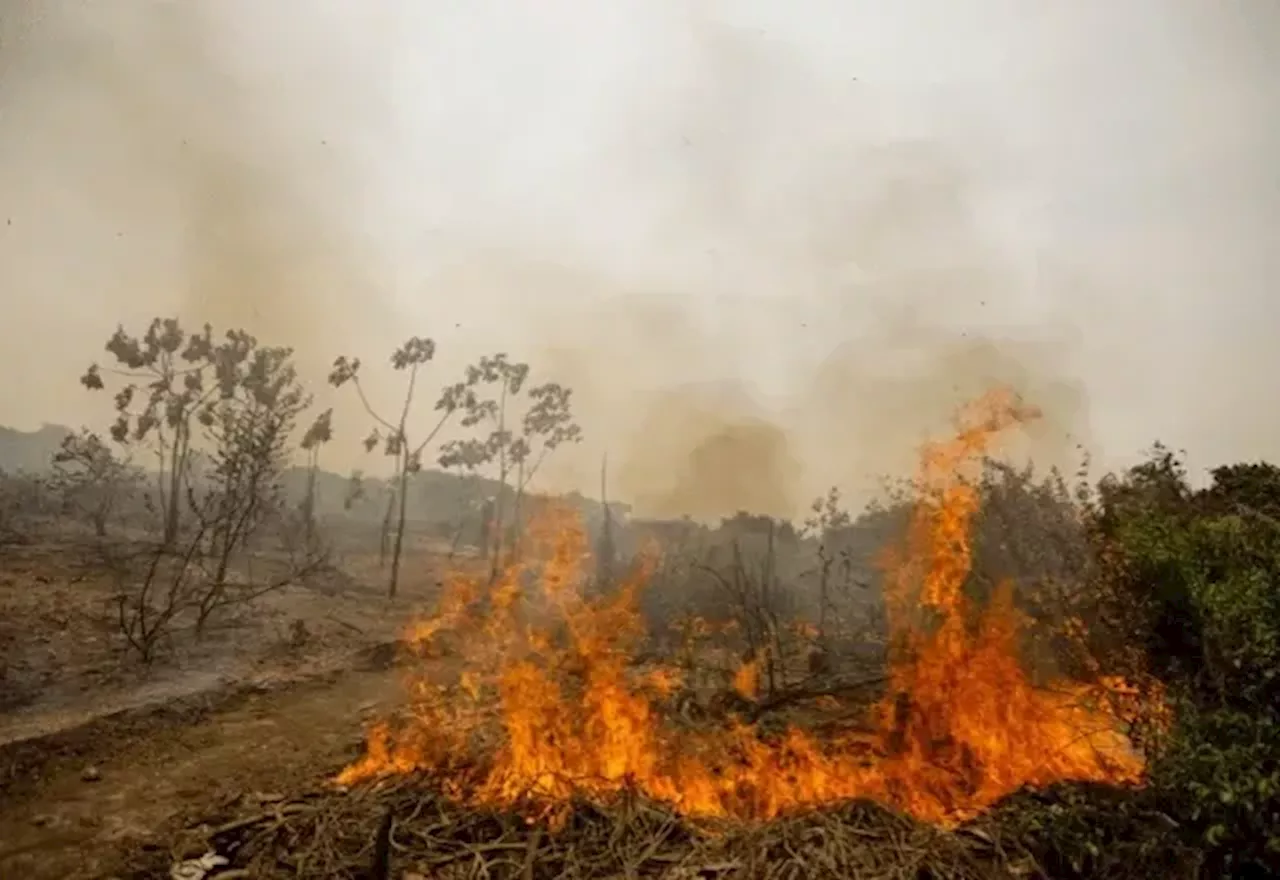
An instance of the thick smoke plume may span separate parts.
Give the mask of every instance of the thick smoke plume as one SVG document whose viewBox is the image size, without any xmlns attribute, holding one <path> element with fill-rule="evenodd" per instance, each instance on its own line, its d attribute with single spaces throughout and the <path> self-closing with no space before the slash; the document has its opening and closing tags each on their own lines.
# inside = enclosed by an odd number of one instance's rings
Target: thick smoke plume
<svg viewBox="0 0 1280 880">
<path fill-rule="evenodd" d="M 575 389 L 588 442 L 547 469 L 546 486 L 594 488 L 607 451 L 612 492 L 649 513 L 713 516 L 745 508 L 793 514 L 832 481 L 859 491 L 911 464 L 915 443 L 962 399 L 997 381 L 1014 384 L 1048 416 L 1030 451 L 1044 463 L 1072 465 L 1082 444 L 1107 464 L 1162 438 L 1187 447 L 1197 462 L 1280 453 L 1280 415 L 1263 401 L 1280 359 L 1269 333 L 1280 317 L 1271 287 L 1280 272 L 1280 200 L 1274 163 L 1278 148 L 1280 14 L 1272 4 L 1086 3 L 1044 12 L 1002 2 L 850 8 L 848 4 L 512 3 L 327 0 L 297 8 L 237 0 L 170 2 L 19 0 L 0 11 L 0 289 L 4 289 L 3 350 L 0 422 L 24 426 L 101 420 L 74 381 L 118 320 L 136 326 L 159 312 L 250 329 L 265 341 L 294 345 L 318 386 L 336 353 L 378 361 L 409 331 L 439 339 L 441 382 L 478 353 L 502 348 Z M 364 466 L 362 414 L 340 407 L 331 467 Z"/>
</svg>

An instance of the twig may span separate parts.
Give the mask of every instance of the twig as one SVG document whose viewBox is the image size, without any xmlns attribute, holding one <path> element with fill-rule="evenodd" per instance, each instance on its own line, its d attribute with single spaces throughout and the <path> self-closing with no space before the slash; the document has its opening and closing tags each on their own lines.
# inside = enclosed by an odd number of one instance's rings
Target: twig
<svg viewBox="0 0 1280 880">
<path fill-rule="evenodd" d="M 391 838 L 394 819 L 392 809 L 387 809 L 380 823 L 375 839 L 373 861 L 370 872 L 370 880 L 390 880 L 391 872 Z"/>
</svg>

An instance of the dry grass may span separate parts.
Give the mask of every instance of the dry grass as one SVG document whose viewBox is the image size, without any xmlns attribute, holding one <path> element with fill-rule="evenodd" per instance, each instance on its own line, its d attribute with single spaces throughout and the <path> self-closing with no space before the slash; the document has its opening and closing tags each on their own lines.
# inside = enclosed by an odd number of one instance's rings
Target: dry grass
<svg viewBox="0 0 1280 880">
<path fill-rule="evenodd" d="M 197 852 L 202 842 L 231 861 L 218 876 L 224 878 L 439 878 L 664 878 L 830 878 L 977 880 L 1038 875 L 1035 859 L 1024 850 L 1007 848 L 990 835 L 972 831 L 946 832 L 892 813 L 872 803 L 854 802 L 754 826 L 722 826 L 690 823 L 662 805 L 627 796 L 607 806 L 581 801 L 556 823 L 527 820 L 530 810 L 492 810 L 459 806 L 424 777 L 405 777 L 348 791 L 326 791 L 266 806 L 247 804 L 195 827 L 174 850 L 177 854 Z M 158 857 L 152 866 L 139 865 L 136 877 L 162 876 Z"/>
<path fill-rule="evenodd" d="M 1010 878 L 1146 880 L 1153 876 L 1189 880 L 1205 876 L 1196 852 L 1178 841 L 1173 820 L 1151 806 L 1142 789 L 1065 783 L 1046 791 L 1020 791 L 968 825 L 949 831 L 897 814 L 869 801 L 852 801 L 753 825 L 689 821 L 664 805 L 626 794 L 607 805 L 581 800 L 548 821 L 528 819 L 540 811 L 533 802 L 506 809 L 467 807 L 445 795 L 434 779 L 421 775 L 397 777 L 347 790 L 329 787 L 297 797 L 237 801 L 175 835 L 172 851 L 143 853 L 126 876 L 138 880 L 166 876 L 180 858 L 215 852 L 228 860 L 209 880 L 324 878 L 355 880 L 425 880 L 579 878 L 649 878 L 727 880 L 757 878 L 853 878 L 861 880 L 992 880 Z"/>
</svg>

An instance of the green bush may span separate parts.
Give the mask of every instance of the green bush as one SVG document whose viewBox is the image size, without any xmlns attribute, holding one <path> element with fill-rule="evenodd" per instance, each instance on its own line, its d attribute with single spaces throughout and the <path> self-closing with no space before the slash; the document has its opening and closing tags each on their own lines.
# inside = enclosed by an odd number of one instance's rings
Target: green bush
<svg viewBox="0 0 1280 880">
<path fill-rule="evenodd" d="M 1127 635 L 1142 646 L 1150 670 L 1166 682 L 1173 697 L 1173 723 L 1150 754 L 1150 796 L 1164 804 L 1206 856 L 1205 869 L 1216 875 L 1252 876 L 1261 871 L 1280 875 L 1280 518 L 1280 470 L 1268 465 L 1237 465 L 1215 469 L 1210 486 L 1192 491 L 1179 458 L 1159 446 L 1150 459 L 1119 478 L 1103 481 L 1092 514 L 1100 557 L 1106 560 L 1104 593 L 1115 604 Z"/>
<path fill-rule="evenodd" d="M 1245 712 L 1229 709 L 1203 709 L 1188 701 L 1179 707 L 1176 730 L 1152 766 L 1152 792 L 1167 802 L 1169 812 L 1178 817 L 1205 850 L 1217 874 L 1230 875 L 1263 868 L 1272 873 L 1280 873 L 1280 724 L 1274 711 Z"/>
</svg>

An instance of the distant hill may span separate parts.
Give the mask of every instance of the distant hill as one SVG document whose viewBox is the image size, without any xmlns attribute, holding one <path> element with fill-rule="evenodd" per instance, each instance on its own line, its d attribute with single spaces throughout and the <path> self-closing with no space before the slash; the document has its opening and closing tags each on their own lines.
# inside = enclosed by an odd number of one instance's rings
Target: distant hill
<svg viewBox="0 0 1280 880">
<path fill-rule="evenodd" d="M 497 493 L 498 483 L 486 478 L 427 469 L 413 478 L 408 501 L 408 519 L 421 523 L 451 524 L 479 517 L 482 505 Z M 362 493 L 348 505 L 352 482 L 351 477 L 321 469 L 316 476 L 317 517 L 380 523 L 385 512 L 390 490 L 389 480 L 370 477 L 361 479 Z M 40 474 L 49 470 L 54 456 L 66 436 L 75 432 L 63 425 L 47 425 L 30 432 L 0 426 L 0 472 Z M 286 494 L 295 503 L 300 503 L 305 495 L 307 472 L 304 467 L 291 467 L 282 475 Z M 574 493 L 566 498 L 581 510 L 590 526 L 602 519 L 602 508 L 598 502 Z M 615 516 L 624 516 L 623 510 L 616 505 Z"/>
<path fill-rule="evenodd" d="M 46 471 L 51 465 L 52 459 L 66 436 L 74 432 L 65 426 L 47 424 L 37 430 L 28 432 L 0 426 L 0 471 L 11 473 L 23 472 L 36 473 Z"/>
</svg>

